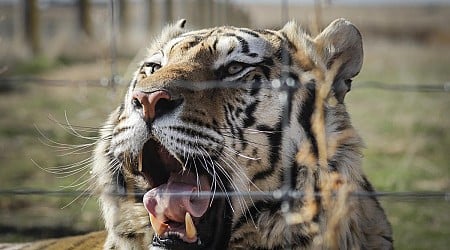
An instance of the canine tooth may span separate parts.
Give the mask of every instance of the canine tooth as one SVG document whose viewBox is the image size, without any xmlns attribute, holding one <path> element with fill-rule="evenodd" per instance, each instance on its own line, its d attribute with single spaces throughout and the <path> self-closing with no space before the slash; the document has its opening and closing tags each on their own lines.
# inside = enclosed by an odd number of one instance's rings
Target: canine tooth
<svg viewBox="0 0 450 250">
<path fill-rule="evenodd" d="M 141 172 L 142 172 L 143 166 L 142 167 L 143 162 L 142 164 L 143 158 L 143 150 L 141 150 L 139 154 L 138 161 L 138 171 Z"/>
<path fill-rule="evenodd" d="M 191 215 L 187 212 L 186 211 L 185 217 L 186 235 L 186 236 L 188 239 L 192 239 L 192 238 L 196 237 L 197 233 L 197 231 L 193 222 Z"/>
<path fill-rule="evenodd" d="M 153 229 L 158 236 L 159 234 L 159 236 L 164 234 L 168 227 L 169 226 L 165 223 L 159 221 L 155 216 L 150 213 L 150 221 Z"/>
</svg>

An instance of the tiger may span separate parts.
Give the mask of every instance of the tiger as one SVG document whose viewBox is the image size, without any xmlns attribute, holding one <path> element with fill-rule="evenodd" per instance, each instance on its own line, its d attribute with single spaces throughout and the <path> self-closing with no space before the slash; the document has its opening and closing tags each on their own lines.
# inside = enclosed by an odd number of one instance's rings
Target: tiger
<svg viewBox="0 0 450 250">
<path fill-rule="evenodd" d="M 226 26 L 195 30 L 187 30 L 184 19 L 165 27 L 160 35 L 150 45 L 144 59 L 139 64 L 122 100 L 101 128 L 99 139 L 93 154 L 94 160 L 91 172 L 105 224 L 106 234 L 100 234 L 104 249 L 372 249 L 393 249 L 392 229 L 385 213 L 376 197 L 374 189 L 361 169 L 363 141 L 353 127 L 345 105 L 346 94 L 351 90 L 352 79 L 360 73 L 363 60 L 362 35 L 354 24 L 342 18 L 331 23 L 315 38 L 294 21 L 290 21 L 280 29 L 255 29 Z"/>
<path fill-rule="evenodd" d="M 334 240 L 329 240 L 326 231 L 332 223 L 334 210 L 340 208 L 337 198 L 331 206 L 324 200 L 315 195 L 285 200 L 257 194 L 279 192 L 288 186 L 293 190 L 313 193 L 325 191 L 327 182 L 334 183 L 330 190 L 339 193 L 344 187 L 354 193 L 373 193 L 374 189 L 361 169 L 361 155 L 362 141 L 352 126 L 344 102 L 345 96 L 351 87 L 351 81 L 361 70 L 363 58 L 362 36 L 356 26 L 344 19 L 337 19 L 314 38 L 309 35 L 293 20 L 279 30 L 239 28 L 227 26 L 189 31 L 185 27 L 186 19 L 165 28 L 160 36 L 151 45 L 146 56 L 138 67 L 121 104 L 110 116 L 102 130 L 102 138 L 96 148 L 93 172 L 100 195 L 100 202 L 107 232 L 105 249 L 305 249 L 317 247 L 347 249 L 391 249 L 393 245 L 391 227 L 383 210 L 375 196 L 363 197 L 347 196 L 345 202 L 348 208 L 334 224 L 338 229 Z M 320 83 L 330 81 L 328 94 L 323 97 L 323 126 L 327 155 L 321 155 L 323 142 L 313 123 L 316 113 Z"/>
</svg>

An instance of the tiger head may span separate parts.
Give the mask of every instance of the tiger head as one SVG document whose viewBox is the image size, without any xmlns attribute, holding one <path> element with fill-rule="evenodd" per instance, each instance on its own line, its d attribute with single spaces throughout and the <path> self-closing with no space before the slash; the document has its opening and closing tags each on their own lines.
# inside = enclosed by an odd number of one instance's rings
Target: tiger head
<svg viewBox="0 0 450 250">
<path fill-rule="evenodd" d="M 250 194 L 281 189 L 283 184 L 283 166 L 289 165 L 295 170 L 291 181 L 296 190 L 302 190 L 304 181 L 301 168 L 295 157 L 303 142 L 315 140 L 311 135 L 311 119 L 317 82 L 323 81 L 329 69 L 335 69 L 328 98 L 330 104 L 326 114 L 335 118 L 326 120 L 327 133 L 333 133 L 351 127 L 343 103 L 345 95 L 350 89 L 351 78 L 358 74 L 363 58 L 361 36 L 357 29 L 347 21 L 339 18 L 314 39 L 301 30 L 295 22 L 289 22 L 280 30 L 256 30 L 226 26 L 186 32 L 184 20 L 166 28 L 158 39 L 152 43 L 145 58 L 136 71 L 121 106 L 114 111 L 103 128 L 103 138 L 97 148 L 93 173 L 101 194 L 101 203 L 108 233 L 107 248 L 142 248 L 151 247 L 163 249 L 214 249 L 248 247 L 276 248 L 287 245 L 282 233 L 286 225 L 280 214 L 280 204 Z M 292 230 L 305 245 L 312 236 L 300 226 Z M 359 141 L 357 139 L 349 157 L 358 165 Z"/>
</svg>

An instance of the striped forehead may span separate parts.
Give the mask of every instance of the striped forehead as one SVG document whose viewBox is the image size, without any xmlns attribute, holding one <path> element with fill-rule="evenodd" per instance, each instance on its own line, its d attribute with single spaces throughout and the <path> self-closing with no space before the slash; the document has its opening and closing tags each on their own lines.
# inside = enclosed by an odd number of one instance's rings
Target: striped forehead
<svg viewBox="0 0 450 250">
<path fill-rule="evenodd" d="M 217 68 L 232 61 L 237 61 L 245 63 L 253 63 L 261 61 L 262 59 L 268 51 L 268 41 L 257 33 L 249 30 L 245 31 L 241 29 L 239 30 L 233 30 L 233 32 L 227 32 L 220 34 L 216 34 L 215 46 L 218 53 L 218 57 L 216 61 L 214 66 Z"/>
<path fill-rule="evenodd" d="M 205 46 L 209 46 L 214 51 L 216 58 L 213 68 L 217 68 L 232 61 L 237 61 L 245 63 L 252 63 L 261 61 L 268 51 L 269 42 L 267 40 L 264 36 L 257 32 L 249 29 L 241 29 L 230 27 L 218 27 L 218 28 L 199 30 L 185 33 L 169 41 L 164 47 L 164 54 L 168 56 L 172 49 L 179 44 L 189 43 L 195 40 L 204 42 Z"/>
<path fill-rule="evenodd" d="M 177 37 L 171 40 L 165 45 L 163 50 L 165 51 L 169 50 L 174 47 L 178 44 L 182 42 L 184 41 L 182 40 L 190 39 L 185 36 L 181 36 Z"/>
</svg>

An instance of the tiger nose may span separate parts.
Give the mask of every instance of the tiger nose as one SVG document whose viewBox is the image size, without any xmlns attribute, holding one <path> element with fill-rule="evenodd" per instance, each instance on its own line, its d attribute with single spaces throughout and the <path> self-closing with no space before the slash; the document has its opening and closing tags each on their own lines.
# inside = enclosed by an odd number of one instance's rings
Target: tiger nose
<svg viewBox="0 0 450 250">
<path fill-rule="evenodd" d="M 143 113 L 143 117 L 145 121 L 152 121 L 155 119 L 156 115 L 156 106 L 160 100 L 170 100 L 170 96 L 169 93 L 163 90 L 157 90 L 159 91 L 152 92 L 134 91 L 132 96 L 133 104 L 136 108 L 142 108 Z"/>
</svg>

